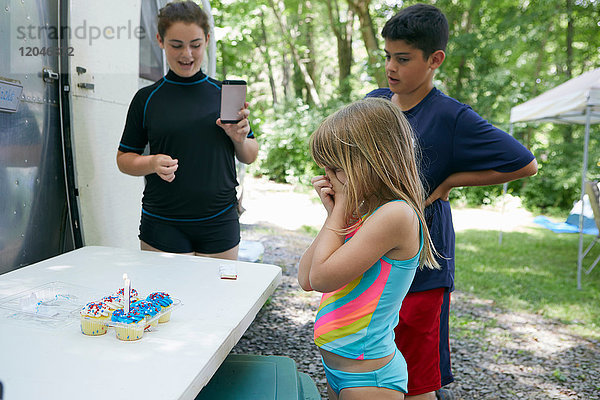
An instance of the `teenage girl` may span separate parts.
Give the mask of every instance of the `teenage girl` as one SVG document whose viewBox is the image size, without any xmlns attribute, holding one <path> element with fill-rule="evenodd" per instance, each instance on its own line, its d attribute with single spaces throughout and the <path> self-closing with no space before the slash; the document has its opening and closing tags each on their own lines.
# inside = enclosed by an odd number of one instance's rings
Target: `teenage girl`
<svg viewBox="0 0 600 400">
<path fill-rule="evenodd" d="M 248 122 L 248 103 L 239 113 L 241 121 L 236 124 L 222 124 L 219 118 L 220 110 L 221 82 L 210 78 L 202 72 L 201 66 L 210 35 L 208 15 L 193 1 L 171 2 L 159 11 L 157 42 L 164 51 L 170 69 L 167 75 L 152 85 L 139 90 L 131 102 L 117 157 L 118 168 L 126 174 L 146 177 L 146 184 L 142 201 L 142 212 L 139 236 L 142 250 L 149 250 L 200 255 L 231 259 L 237 259 L 240 236 L 240 230 L 236 204 L 236 191 L 237 181 L 234 156 L 241 162 L 249 164 L 257 158 L 258 146 Z M 149 155 L 142 154 L 149 143 Z"/>
<path fill-rule="evenodd" d="M 326 175 L 313 178 L 312 183 L 328 214 L 322 229 L 300 260 L 298 279 L 303 290 L 315 290 L 323 293 L 314 328 L 314 340 L 320 350 L 327 379 L 330 399 L 403 399 L 407 388 L 406 362 L 394 343 L 394 328 L 398 321 L 398 312 L 419 265 L 437 268 L 433 248 L 423 215 L 424 191 L 419 177 L 416 159 L 416 142 L 409 124 L 400 109 L 388 100 L 369 98 L 348 105 L 327 118 L 313 134 L 310 143 L 312 156 L 318 165 L 325 168 Z"/>
</svg>

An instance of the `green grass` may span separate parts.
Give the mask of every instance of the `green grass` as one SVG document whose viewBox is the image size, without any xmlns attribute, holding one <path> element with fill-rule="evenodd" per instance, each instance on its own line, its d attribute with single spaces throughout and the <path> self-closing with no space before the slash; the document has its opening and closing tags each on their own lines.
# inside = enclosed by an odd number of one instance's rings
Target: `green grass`
<svg viewBox="0 0 600 400">
<path fill-rule="evenodd" d="M 527 232 L 504 232 L 502 246 L 498 242 L 499 233 L 495 231 L 468 230 L 456 233 L 456 274 L 455 285 L 458 290 L 471 293 L 479 297 L 492 300 L 499 306 L 507 310 L 531 312 L 557 320 L 564 324 L 571 325 L 577 334 L 594 339 L 600 339 L 600 264 L 588 276 L 582 270 L 582 290 L 577 290 L 577 266 L 578 234 L 557 234 L 545 229 L 532 229 Z M 597 244 L 584 260 L 584 271 L 600 253 L 600 244 Z M 584 250 L 591 241 L 592 236 L 584 235 Z"/>
</svg>

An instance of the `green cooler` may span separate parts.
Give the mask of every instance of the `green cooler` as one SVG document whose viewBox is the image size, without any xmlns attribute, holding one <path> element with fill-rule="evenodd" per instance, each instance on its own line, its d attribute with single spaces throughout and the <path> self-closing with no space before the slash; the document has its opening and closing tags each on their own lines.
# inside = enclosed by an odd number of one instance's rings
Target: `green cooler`
<svg viewBox="0 0 600 400">
<path fill-rule="evenodd" d="M 296 364 L 291 358 L 280 356 L 269 356 L 238 354 L 230 354 L 225 360 L 210 381 L 202 390 L 195 400 L 321 400 L 320 395 L 314 382 L 307 374 L 297 371 Z"/>
</svg>

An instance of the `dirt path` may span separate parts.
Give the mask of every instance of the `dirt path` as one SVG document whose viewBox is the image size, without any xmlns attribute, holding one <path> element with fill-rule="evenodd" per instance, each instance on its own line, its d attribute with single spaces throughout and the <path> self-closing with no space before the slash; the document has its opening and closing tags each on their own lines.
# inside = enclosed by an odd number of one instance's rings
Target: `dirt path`
<svg viewBox="0 0 600 400">
<path fill-rule="evenodd" d="M 515 313 L 498 308 L 492 302 L 463 292 L 454 291 L 451 313 L 462 321 L 471 321 L 451 330 L 451 344 L 453 355 L 453 366 L 456 382 L 449 386 L 459 399 L 600 399 L 600 344 L 575 335 L 569 328 L 553 320 L 529 313 Z M 241 217 L 243 239 L 260 241 L 266 247 L 262 262 L 280 265 L 285 275 L 280 286 L 235 348 L 233 352 L 286 355 L 294 359 L 300 370 L 312 376 L 326 399 L 325 381 L 319 355 L 312 341 L 313 322 L 320 297 L 318 293 L 307 293 L 301 290 L 296 282 L 297 264 L 301 255 L 312 239 L 312 235 L 298 228 L 305 225 L 318 229 L 324 218 L 322 207 L 311 193 L 296 193 L 291 186 L 277 184 L 259 179 L 247 178 L 244 204 L 247 211 Z M 453 216 L 456 230 L 471 229 L 497 229 L 501 227 L 504 231 L 525 230 L 532 226 L 532 216 L 513 202 L 505 206 L 504 215 L 499 209 L 471 210 L 455 210 Z"/>
<path fill-rule="evenodd" d="M 326 214 L 316 195 L 310 191 L 297 191 L 292 185 L 278 184 L 265 179 L 246 176 L 244 183 L 244 193 L 243 204 L 246 210 L 239 221 L 243 224 L 267 224 L 290 230 L 296 230 L 303 226 L 309 226 L 319 229 L 324 221 Z M 503 211 L 501 205 L 480 209 L 453 209 L 453 222 L 456 231 L 470 229 L 514 231 L 525 230 L 529 227 L 534 226 L 531 213 L 521 208 L 518 199 L 511 198 L 505 203 Z"/>
</svg>

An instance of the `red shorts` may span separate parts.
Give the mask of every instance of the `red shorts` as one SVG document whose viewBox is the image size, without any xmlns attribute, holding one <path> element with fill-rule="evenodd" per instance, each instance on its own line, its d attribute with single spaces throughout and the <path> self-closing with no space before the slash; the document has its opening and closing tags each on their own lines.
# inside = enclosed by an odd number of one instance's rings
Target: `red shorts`
<svg viewBox="0 0 600 400">
<path fill-rule="evenodd" d="M 399 322 L 395 330 L 395 342 L 407 362 L 408 370 L 408 389 L 407 396 L 417 395 L 434 391 L 454 381 L 451 371 L 448 329 L 450 293 L 447 287 L 420 292 L 410 293 L 404 299 L 399 316 Z"/>
</svg>

